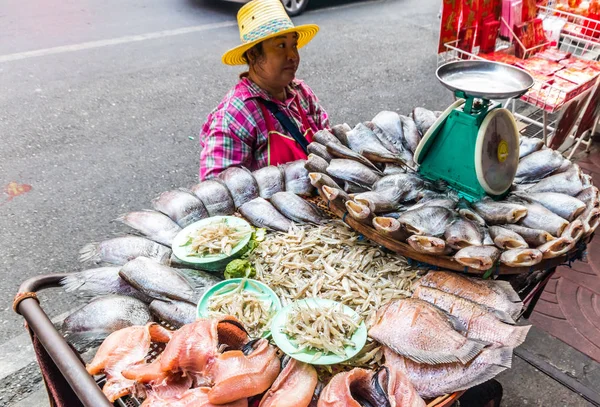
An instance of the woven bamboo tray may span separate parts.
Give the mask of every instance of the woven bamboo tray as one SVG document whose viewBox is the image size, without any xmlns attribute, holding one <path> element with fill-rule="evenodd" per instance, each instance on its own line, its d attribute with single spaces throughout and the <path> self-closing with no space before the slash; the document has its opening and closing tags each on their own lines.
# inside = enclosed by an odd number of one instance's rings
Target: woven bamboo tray
<svg viewBox="0 0 600 407">
<path fill-rule="evenodd" d="M 429 268 L 438 268 L 478 275 L 486 274 L 488 272 L 463 266 L 454 260 L 453 256 L 438 256 L 419 253 L 407 244 L 398 241 L 385 236 L 379 233 L 372 226 L 357 221 L 348 214 L 345 208 L 340 203 L 328 201 L 322 194 L 319 188 L 318 206 L 325 209 L 327 213 L 332 214 L 341 219 L 353 229 L 374 242 L 392 251 L 402 255 Z M 567 254 L 551 259 L 547 259 L 532 267 L 511 267 L 498 264 L 490 271 L 495 275 L 515 275 L 532 272 L 538 270 L 546 270 L 571 261 L 580 257 L 582 249 L 581 247 L 576 247 Z"/>
</svg>

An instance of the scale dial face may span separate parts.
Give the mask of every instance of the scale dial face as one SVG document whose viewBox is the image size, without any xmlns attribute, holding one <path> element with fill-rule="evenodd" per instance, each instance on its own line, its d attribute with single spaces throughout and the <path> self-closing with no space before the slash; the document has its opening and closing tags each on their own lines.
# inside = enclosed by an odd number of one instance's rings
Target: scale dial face
<svg viewBox="0 0 600 407">
<path fill-rule="evenodd" d="M 509 110 L 502 108 L 492 110 L 486 115 L 479 129 L 475 149 L 475 166 L 478 180 L 483 189 L 490 195 L 500 195 L 507 191 L 512 185 L 519 162 L 519 135 L 517 126 L 513 117 Z"/>
</svg>

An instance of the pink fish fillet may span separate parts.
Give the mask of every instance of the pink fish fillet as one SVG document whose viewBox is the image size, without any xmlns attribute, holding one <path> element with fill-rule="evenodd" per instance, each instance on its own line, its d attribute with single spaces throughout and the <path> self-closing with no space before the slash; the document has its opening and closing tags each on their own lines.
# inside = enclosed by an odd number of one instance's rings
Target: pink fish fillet
<svg viewBox="0 0 600 407">
<path fill-rule="evenodd" d="M 317 373 L 314 367 L 308 364 L 298 361 L 294 359 L 290 359 L 288 363 L 279 375 L 271 387 L 263 397 L 259 407 L 308 407 L 311 401 L 318 382 Z"/>
<path fill-rule="evenodd" d="M 399 353 L 421 363 L 432 364 L 459 362 L 465 363 L 472 359 L 483 349 L 484 345 L 466 338 L 459 333 L 455 331 L 447 315 L 429 303 L 418 299 L 409 298 L 393 301 L 388 303 L 378 310 L 375 323 L 368 332 L 369 336 Z"/>
<path fill-rule="evenodd" d="M 107 382 L 103 388 L 103 392 L 111 402 L 132 392 L 135 384 L 133 380 L 127 379 L 121 373 L 129 367 L 142 363 L 148 352 L 153 337 L 164 340 L 170 337 L 170 332 L 154 323 L 143 326 L 133 326 L 114 332 L 107 337 L 99 348 L 93 360 L 85 367 L 92 376 L 104 372 L 107 377 Z"/>
<path fill-rule="evenodd" d="M 210 402 L 208 398 L 208 393 L 210 392 L 210 388 L 206 387 L 199 387 L 190 389 L 176 396 L 168 397 L 160 397 L 155 395 L 148 397 L 140 407 L 248 407 L 248 402 L 246 398 L 229 403 L 216 405 Z"/>
<path fill-rule="evenodd" d="M 406 375 L 421 397 L 428 399 L 462 390 L 468 389 L 491 379 L 507 368 L 511 366 L 512 356 L 512 348 L 500 348 L 484 349 L 477 357 L 467 364 L 455 363 L 432 365 L 417 363 L 397 354 L 388 348 L 384 348 L 385 364 L 391 371 L 401 371 Z"/>
<path fill-rule="evenodd" d="M 263 393 L 273 384 L 280 372 L 280 362 L 276 348 L 270 345 L 266 339 L 261 339 L 257 341 L 248 343 L 245 347 L 246 352 L 237 350 L 230 351 L 220 354 L 216 357 L 207 374 L 212 380 L 214 384 L 208 394 L 209 400 L 216 404 L 224 404 Z"/>
<path fill-rule="evenodd" d="M 323 390 L 318 401 L 317 407 L 362 407 L 358 400 L 363 400 L 374 406 L 388 405 L 388 398 L 385 392 L 373 379 L 373 371 L 359 368 L 356 368 L 348 372 L 339 373 L 335 375 Z"/>
<path fill-rule="evenodd" d="M 386 366 L 388 374 L 387 377 L 387 392 L 389 399 L 390 407 L 426 407 L 426 403 L 424 401 L 419 395 L 407 376 L 400 370 L 391 368 Z M 389 350 L 389 348 L 383 348 Z"/>
</svg>

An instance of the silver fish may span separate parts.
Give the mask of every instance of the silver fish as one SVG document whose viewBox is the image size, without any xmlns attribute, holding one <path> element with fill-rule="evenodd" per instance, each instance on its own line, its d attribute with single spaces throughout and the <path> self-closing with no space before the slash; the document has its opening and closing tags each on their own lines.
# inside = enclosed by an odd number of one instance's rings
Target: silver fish
<svg viewBox="0 0 600 407">
<path fill-rule="evenodd" d="M 460 362 L 465 363 L 471 360 L 480 352 L 484 345 L 466 338 L 455 330 L 447 315 L 438 308 L 425 301 L 413 298 L 407 298 L 390 302 L 381 307 L 377 312 L 375 322 L 368 331 L 369 336 L 398 353 L 418 362 L 434 365 L 442 363 Z"/>
<path fill-rule="evenodd" d="M 165 301 L 155 300 L 150 303 L 149 308 L 150 312 L 159 319 L 168 323 L 173 328 L 179 328 L 186 324 L 194 322 L 197 317 L 197 306 L 185 302 L 175 301 Z"/>
<path fill-rule="evenodd" d="M 370 188 L 380 179 L 380 176 L 364 165 L 356 161 L 345 159 L 332 159 L 327 169 L 327 173 L 331 176 L 345 181 L 349 181 L 365 187 Z"/>
<path fill-rule="evenodd" d="M 391 163 L 406 164 L 398 155 L 394 154 L 383 146 L 373 131 L 362 123 L 359 123 L 353 130 L 347 133 L 348 145 L 352 150 L 360 154 L 368 159 L 372 162 Z"/>
<path fill-rule="evenodd" d="M 316 142 L 312 142 L 307 146 L 307 150 L 309 154 L 314 154 L 322 158 L 326 161 L 329 162 L 333 158 L 327 150 L 327 148 L 323 144 Z"/>
<path fill-rule="evenodd" d="M 555 214 L 541 205 L 536 203 L 526 203 L 525 206 L 527 210 L 527 214 L 520 222 L 521 225 L 536 229 L 541 229 L 546 231 L 554 236 L 560 236 L 564 229 L 568 226 L 568 222 L 561 217 Z"/>
<path fill-rule="evenodd" d="M 217 216 L 231 216 L 235 211 L 235 207 L 233 199 L 230 192 L 223 182 L 217 179 L 212 179 L 201 182 L 191 188 L 192 192 L 202 201 L 210 217 Z"/>
<path fill-rule="evenodd" d="M 500 257 L 500 261 L 501 263 L 511 267 L 530 267 L 534 265 L 539 264 L 543 259 L 543 254 L 540 250 L 527 248 L 521 248 L 519 249 L 513 249 L 507 250 L 502 253 Z"/>
<path fill-rule="evenodd" d="M 320 188 L 325 185 L 331 188 L 341 189 L 337 182 L 330 177 L 324 173 L 319 173 L 313 172 L 308 174 L 312 185 L 316 188 Z"/>
<path fill-rule="evenodd" d="M 473 339 L 499 347 L 505 346 L 514 348 L 522 344 L 525 340 L 528 332 L 532 326 L 517 326 L 506 324 L 500 321 L 496 315 L 485 307 L 469 300 L 430 287 L 420 286 L 413 292 L 412 298 L 417 298 L 429 302 L 453 317 L 458 326 L 459 330 L 465 332 L 467 338 Z"/>
<path fill-rule="evenodd" d="M 371 122 L 378 128 L 382 130 L 382 137 L 386 139 L 387 143 L 382 143 L 389 149 L 389 145 L 393 146 L 394 150 L 389 150 L 397 154 L 410 166 L 414 166 L 413 153 L 405 146 L 402 122 L 401 118 L 396 112 L 388 111 L 382 111 L 373 118 Z"/>
<path fill-rule="evenodd" d="M 85 270 L 71 274 L 61 280 L 59 285 L 63 286 L 66 292 L 80 291 L 86 295 L 93 297 L 114 294 L 128 296 L 139 299 L 144 302 L 149 303 L 152 299 L 133 287 L 119 276 L 120 267 L 102 267 Z"/>
<path fill-rule="evenodd" d="M 285 191 L 292 192 L 297 195 L 310 196 L 314 193 L 314 189 L 311 184 L 308 175 L 309 171 L 305 168 L 306 160 L 297 160 L 285 165 L 284 169 L 285 181 Z"/>
<path fill-rule="evenodd" d="M 231 194 L 236 209 L 255 198 L 259 197 L 259 190 L 258 185 L 251 172 L 247 168 L 234 166 L 226 169 L 221 173 L 219 175 L 219 179 L 222 180 Z"/>
<path fill-rule="evenodd" d="M 467 219 L 472 221 L 484 227 L 486 226 L 486 221 L 476 212 L 470 208 L 465 206 L 462 206 L 460 202 L 459 201 L 458 208 L 458 212 L 459 214 Z"/>
<path fill-rule="evenodd" d="M 576 198 L 584 203 L 589 206 L 598 207 L 600 206 L 600 193 L 597 187 L 593 186 L 589 186 L 591 187 L 587 187 L 578 194 L 577 194 Z"/>
<path fill-rule="evenodd" d="M 421 140 L 421 136 L 414 120 L 409 117 L 404 116 L 400 116 L 402 122 L 404 146 L 414 154 Z"/>
<path fill-rule="evenodd" d="M 517 233 L 509 229 L 504 228 L 499 226 L 490 226 L 489 229 L 490 234 L 496 246 L 503 250 L 512 249 L 522 249 L 530 247 L 525 240 Z"/>
<path fill-rule="evenodd" d="M 324 129 L 316 132 L 313 136 L 313 140 L 316 142 L 321 144 L 325 146 L 326 145 L 330 143 L 336 143 L 341 144 L 340 140 L 330 132 L 328 130 Z"/>
<path fill-rule="evenodd" d="M 120 216 L 116 220 L 136 230 L 150 239 L 156 242 L 170 247 L 175 236 L 183 229 L 169 217 L 162 213 L 151 210 L 142 210 L 125 214 Z"/>
<path fill-rule="evenodd" d="M 360 222 L 369 224 L 374 215 L 368 206 L 348 199 L 345 203 L 346 210 L 347 210 L 351 217 Z"/>
<path fill-rule="evenodd" d="M 384 168 L 383 173 L 384 176 L 397 174 L 401 173 L 405 173 L 407 172 L 405 168 L 404 167 L 397 164 L 390 163 L 386 163 Z"/>
<path fill-rule="evenodd" d="M 578 171 L 568 171 L 563 173 L 552 175 L 543 179 L 539 182 L 527 190 L 528 193 L 547 192 L 552 192 L 561 193 L 572 196 L 575 196 L 581 192 L 584 188 Z"/>
<path fill-rule="evenodd" d="M 574 167 L 574 165 L 569 159 L 563 158 L 563 161 L 559 168 L 558 168 L 551 174 L 556 174 L 571 171 Z"/>
<path fill-rule="evenodd" d="M 531 183 L 542 179 L 549 175 L 560 167 L 564 160 L 561 154 L 551 149 L 545 149 L 531 153 L 520 160 L 515 177 L 515 182 L 520 183 Z"/>
<path fill-rule="evenodd" d="M 460 264 L 464 266 L 483 271 L 488 270 L 493 267 L 493 266 L 500 256 L 500 250 L 493 246 L 470 246 L 460 250 L 454 255 L 454 259 Z"/>
<path fill-rule="evenodd" d="M 259 192 L 259 196 L 265 199 L 269 199 L 274 194 L 285 190 L 284 175 L 280 168 L 276 166 L 267 166 L 254 171 L 252 174 L 258 186 Z"/>
<path fill-rule="evenodd" d="M 343 189 L 349 194 L 356 194 L 366 192 L 372 189 L 367 186 L 361 185 L 355 183 L 351 181 L 343 181 L 343 185 L 344 185 Z"/>
<path fill-rule="evenodd" d="M 585 228 L 581 219 L 575 219 L 573 222 L 569 223 L 569 227 L 568 225 L 559 237 L 565 237 L 577 242 L 585 232 Z"/>
<path fill-rule="evenodd" d="M 538 229 L 534 229 L 526 227 L 519 225 L 507 224 L 501 226 L 504 228 L 513 231 L 520 235 L 530 247 L 537 247 L 542 245 L 556 238 L 544 230 Z"/>
<path fill-rule="evenodd" d="M 423 207 L 403 213 L 398 219 L 404 229 L 410 234 L 423 235 L 437 237 L 443 236 L 443 235 L 454 219 L 454 215 L 453 212 L 445 208 L 432 206 L 430 207 Z"/>
<path fill-rule="evenodd" d="M 522 219 L 527 215 L 527 209 L 525 206 L 515 203 L 503 201 L 498 202 L 488 198 L 486 198 L 478 202 L 473 203 L 472 205 L 476 212 L 484 219 L 486 223 L 490 225 L 512 223 L 516 223 Z"/>
<path fill-rule="evenodd" d="M 89 243 L 80 250 L 80 261 L 84 262 L 89 261 L 97 263 L 108 263 L 122 265 L 137 257 L 143 256 L 151 258 L 163 264 L 168 264 L 171 253 L 171 249 L 167 247 L 152 241 L 148 239 L 136 236 L 125 236 L 111 239 L 96 243 Z"/>
<path fill-rule="evenodd" d="M 140 325 L 144 325 L 151 321 L 152 317 L 146 304 L 139 300 L 131 297 L 118 295 L 110 295 L 97 298 L 86 305 L 80 308 L 65 318 L 62 325 L 62 330 L 70 342 L 77 343 L 80 341 L 94 341 L 103 339 L 113 332 L 131 326 Z"/>
<path fill-rule="evenodd" d="M 569 221 L 571 221 L 581 214 L 586 208 L 586 204 L 578 199 L 565 194 L 553 192 L 541 192 L 539 193 L 516 193 L 515 195 L 526 200 L 540 204 L 555 214 Z"/>
<path fill-rule="evenodd" d="M 332 127 L 331 131 L 334 136 L 339 140 L 341 144 L 347 146 L 347 142 L 346 133 L 351 130 L 351 127 L 346 123 L 342 123 L 344 124 L 339 124 Z"/>
<path fill-rule="evenodd" d="M 327 200 L 331 201 L 335 201 L 339 199 L 342 203 L 352 199 L 350 197 L 343 189 L 333 187 L 329 187 L 328 185 L 323 185 L 322 187 L 322 191 Z"/>
<path fill-rule="evenodd" d="M 273 195 L 270 201 L 277 210 L 289 219 L 300 223 L 309 222 L 315 224 L 322 224 L 325 220 L 325 218 L 319 209 L 309 202 L 291 192 L 280 192 Z"/>
<path fill-rule="evenodd" d="M 309 172 L 325 173 L 329 164 L 329 162 L 319 156 L 312 153 L 308 155 L 308 158 L 305 164 L 305 169 Z"/>
<path fill-rule="evenodd" d="M 420 396 L 426 399 L 432 399 L 439 396 L 474 387 L 493 378 L 511 366 L 512 358 L 512 348 L 495 348 L 485 349 L 471 362 L 467 364 L 455 363 L 440 365 L 431 365 L 416 363 L 407 358 L 401 356 L 384 347 L 384 352 L 386 364 L 390 370 L 398 370 L 406 374 Z"/>
<path fill-rule="evenodd" d="M 385 236 L 398 241 L 406 241 L 409 235 L 398 220 L 394 218 L 386 216 L 379 216 L 373 218 L 372 223 L 376 231 Z"/>
<path fill-rule="evenodd" d="M 572 247 L 573 240 L 569 238 L 565 237 L 559 237 L 540 246 L 536 248 L 543 253 L 543 259 L 548 259 L 557 257 L 562 255 L 568 252 Z"/>
<path fill-rule="evenodd" d="M 537 138 L 520 135 L 520 140 L 519 157 L 520 159 L 532 153 L 541 149 L 544 145 L 543 140 Z"/>
<path fill-rule="evenodd" d="M 255 226 L 262 228 L 262 227 L 279 231 L 288 232 L 292 226 L 292 222 L 284 216 L 269 202 L 264 199 L 259 197 L 243 205 L 239 209 L 240 213 Z"/>
<path fill-rule="evenodd" d="M 483 244 L 483 237 L 481 231 L 481 229 L 478 224 L 463 217 L 459 217 L 445 230 L 444 236 L 446 243 L 452 248 L 458 250 L 468 246 L 479 246 Z"/>
<path fill-rule="evenodd" d="M 419 200 L 417 204 L 411 206 L 406 210 L 411 210 L 426 206 L 437 206 L 446 208 L 452 210 L 456 208 L 457 202 L 456 200 L 449 198 L 431 198 L 429 199 L 425 199 Z"/>
<path fill-rule="evenodd" d="M 207 218 L 209 215 L 201 200 L 191 191 L 179 189 L 164 192 L 159 196 L 152 200 L 152 207 L 156 210 L 163 213 L 168 216 L 178 224 L 182 228 L 202 219 Z"/>
<path fill-rule="evenodd" d="M 139 257 L 124 265 L 119 272 L 120 277 L 137 289 L 152 298 L 162 300 L 176 300 L 188 302 L 195 305 L 199 299 L 189 281 L 184 277 L 175 269 L 158 263 L 150 259 L 143 257 Z"/>
<path fill-rule="evenodd" d="M 388 212 L 396 210 L 401 206 L 400 203 L 404 194 L 404 192 L 394 187 L 384 189 L 377 191 L 370 191 L 356 194 L 352 199 L 356 202 L 368 206 L 372 213 Z"/>
<path fill-rule="evenodd" d="M 437 118 L 433 111 L 421 107 L 417 107 L 413 109 L 412 115 L 418 130 L 419 130 L 420 134 L 424 136 L 437 119 Z"/>
<path fill-rule="evenodd" d="M 600 222 L 600 208 L 589 205 L 580 216 L 578 219 L 583 223 L 584 229 L 584 236 L 588 236 L 594 232 Z"/>
<path fill-rule="evenodd" d="M 419 193 L 425 186 L 424 180 L 416 174 L 406 173 L 397 173 L 399 174 L 394 174 L 383 177 L 373 185 L 373 190 L 382 191 L 394 188 L 401 194 L 400 201 L 412 201 L 418 198 Z"/>
<path fill-rule="evenodd" d="M 356 161 L 368 167 L 377 173 L 381 173 L 378 167 L 366 158 L 359 153 L 352 150 L 348 147 L 341 144 L 330 143 L 326 147 L 328 151 L 333 157 L 337 157 L 343 159 L 347 159 Z"/>
<path fill-rule="evenodd" d="M 444 255 L 449 254 L 452 250 L 446 243 L 443 239 L 435 237 L 430 236 L 412 235 L 407 239 L 407 243 L 416 251 L 420 253 L 435 255 Z"/>
</svg>

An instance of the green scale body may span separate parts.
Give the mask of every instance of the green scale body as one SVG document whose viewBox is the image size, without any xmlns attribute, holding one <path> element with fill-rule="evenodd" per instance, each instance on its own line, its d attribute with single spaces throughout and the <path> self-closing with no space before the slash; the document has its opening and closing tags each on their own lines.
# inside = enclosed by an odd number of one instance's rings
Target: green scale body
<svg viewBox="0 0 600 407">
<path fill-rule="evenodd" d="M 446 110 L 426 134 L 415 153 L 415 160 L 419 165 L 419 172 L 423 177 L 432 181 L 443 179 L 464 198 L 472 202 L 477 201 L 487 196 L 500 199 L 508 193 L 518 164 L 519 145 L 517 129 L 511 114 L 497 104 L 492 104 L 489 100 L 483 99 L 477 101 L 472 97 L 467 96 L 458 90 L 455 95 L 460 99 Z M 500 127 L 496 122 L 500 120 Z"/>
</svg>

